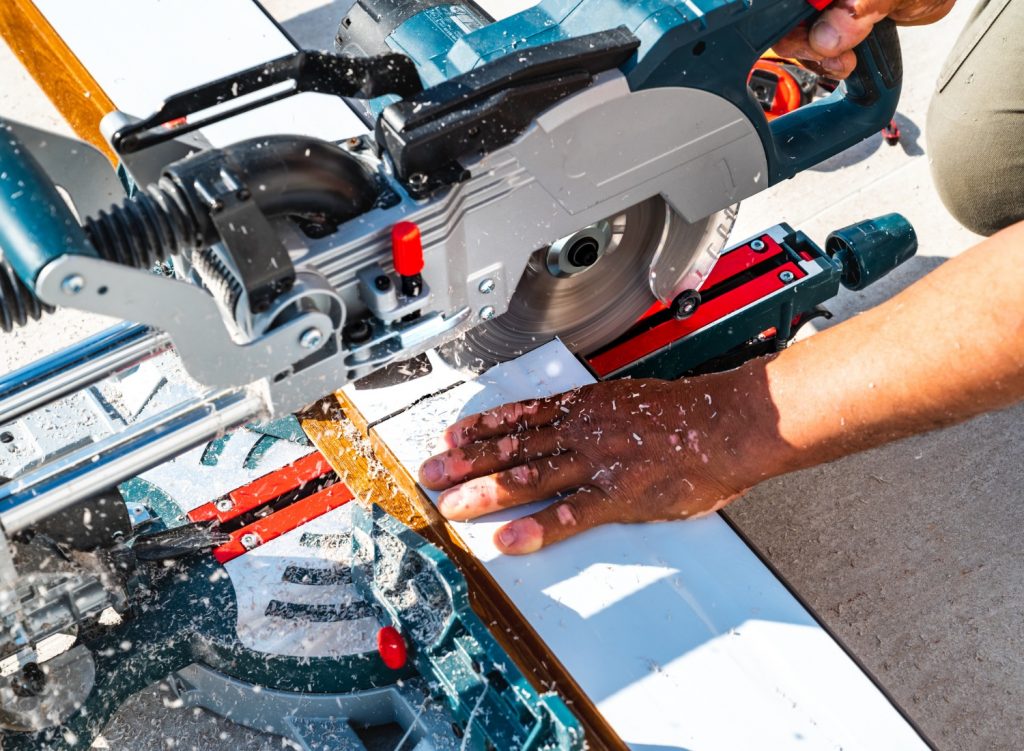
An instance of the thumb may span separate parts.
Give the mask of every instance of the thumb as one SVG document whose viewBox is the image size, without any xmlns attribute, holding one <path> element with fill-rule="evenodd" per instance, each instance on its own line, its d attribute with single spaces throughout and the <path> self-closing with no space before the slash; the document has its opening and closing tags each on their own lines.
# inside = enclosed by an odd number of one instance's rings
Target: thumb
<svg viewBox="0 0 1024 751">
<path fill-rule="evenodd" d="M 824 58 L 838 58 L 842 53 L 850 51 L 867 37 L 875 24 L 887 16 L 896 4 L 894 0 L 839 0 L 823 12 L 813 24 L 809 32 L 809 45 L 813 51 Z"/>
</svg>

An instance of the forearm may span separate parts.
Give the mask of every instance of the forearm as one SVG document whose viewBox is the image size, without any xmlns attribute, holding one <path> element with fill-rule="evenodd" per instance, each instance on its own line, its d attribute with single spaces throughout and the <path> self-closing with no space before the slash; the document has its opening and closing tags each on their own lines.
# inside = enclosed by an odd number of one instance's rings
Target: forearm
<svg viewBox="0 0 1024 751">
<path fill-rule="evenodd" d="M 762 447 L 755 452 L 761 478 L 817 464 L 910 435 L 955 423 L 1024 398 L 1024 226 L 1019 225 L 990 238 L 942 266 L 884 304 L 835 327 L 800 342 L 772 360 L 750 363 L 734 376 L 763 384 L 754 390 L 761 402 L 751 431 Z M 747 414 L 742 424 L 751 424 Z"/>
</svg>

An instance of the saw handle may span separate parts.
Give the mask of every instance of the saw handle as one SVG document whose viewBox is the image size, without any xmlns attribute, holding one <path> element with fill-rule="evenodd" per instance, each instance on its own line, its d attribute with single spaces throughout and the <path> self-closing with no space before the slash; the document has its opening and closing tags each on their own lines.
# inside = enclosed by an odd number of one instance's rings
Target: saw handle
<svg viewBox="0 0 1024 751">
<path fill-rule="evenodd" d="M 889 18 L 877 23 L 866 40 L 856 47 L 857 65 L 852 76 L 827 97 L 811 103 L 771 122 L 769 127 L 774 154 L 768 154 L 772 184 L 781 181 L 845 149 L 887 125 L 894 115 L 901 90 L 903 70 L 900 45 L 895 24 Z"/>
</svg>

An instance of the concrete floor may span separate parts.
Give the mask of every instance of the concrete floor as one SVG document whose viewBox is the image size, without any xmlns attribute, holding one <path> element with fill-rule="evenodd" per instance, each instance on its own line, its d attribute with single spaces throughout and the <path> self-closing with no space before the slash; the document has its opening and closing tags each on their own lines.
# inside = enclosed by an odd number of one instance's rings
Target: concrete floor
<svg viewBox="0 0 1024 751">
<path fill-rule="evenodd" d="M 1024 503 L 1019 456 L 1024 422 L 1024 405 L 763 484 L 727 512 L 752 542 L 940 749 L 1015 749 L 1024 745 L 1024 655 L 1024 542 L 1017 531 L 1024 527 Z M 918 229 L 922 247 L 915 259 L 863 294 L 844 293 L 831 306 L 837 322 L 879 303 L 973 243 L 977 238 L 958 225 L 939 204 L 929 177 L 924 116 L 936 74 L 971 7 L 966 0 L 944 21 L 932 26 L 901 31 L 907 75 L 899 118 L 905 141 L 892 149 L 877 137 L 743 204 L 735 237 L 741 238 L 783 220 L 822 242 L 829 231 L 857 220 L 892 211 L 902 211 Z M 166 748 L 167 726 L 196 722 L 180 712 L 163 707 L 155 690 L 126 709 L 107 734 L 107 747 L 144 750 Z M 64 132 L 67 127 L 6 49 L 0 45 L 0 113 Z M 273 0 L 265 4 L 302 45 L 326 48 L 347 3 L 317 0 Z M 4 371 L 100 326 L 102 322 L 67 313 L 2 342 L 0 366 Z M 177 747 L 205 748 L 228 740 L 253 749 L 263 742 L 241 729 L 208 727 L 204 719 L 201 732 Z M 281 746 L 267 739 L 265 748 Z"/>
</svg>

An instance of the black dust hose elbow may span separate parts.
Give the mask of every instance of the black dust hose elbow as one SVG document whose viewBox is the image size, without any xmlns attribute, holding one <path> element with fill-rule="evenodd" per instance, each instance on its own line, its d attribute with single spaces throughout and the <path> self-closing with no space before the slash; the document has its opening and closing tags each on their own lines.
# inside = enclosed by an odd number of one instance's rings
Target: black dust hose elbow
<svg viewBox="0 0 1024 751">
<path fill-rule="evenodd" d="M 250 196 L 263 214 L 269 217 L 287 215 L 319 223 L 337 225 L 371 209 L 378 199 L 380 189 L 372 172 L 365 164 L 338 146 L 318 139 L 287 136 L 276 136 L 248 140 L 218 150 L 201 153 L 170 165 L 164 172 L 165 178 L 176 186 L 196 220 L 205 245 L 217 241 L 216 230 L 210 216 L 215 209 L 218 186 L 232 185 L 246 197 Z"/>
</svg>

